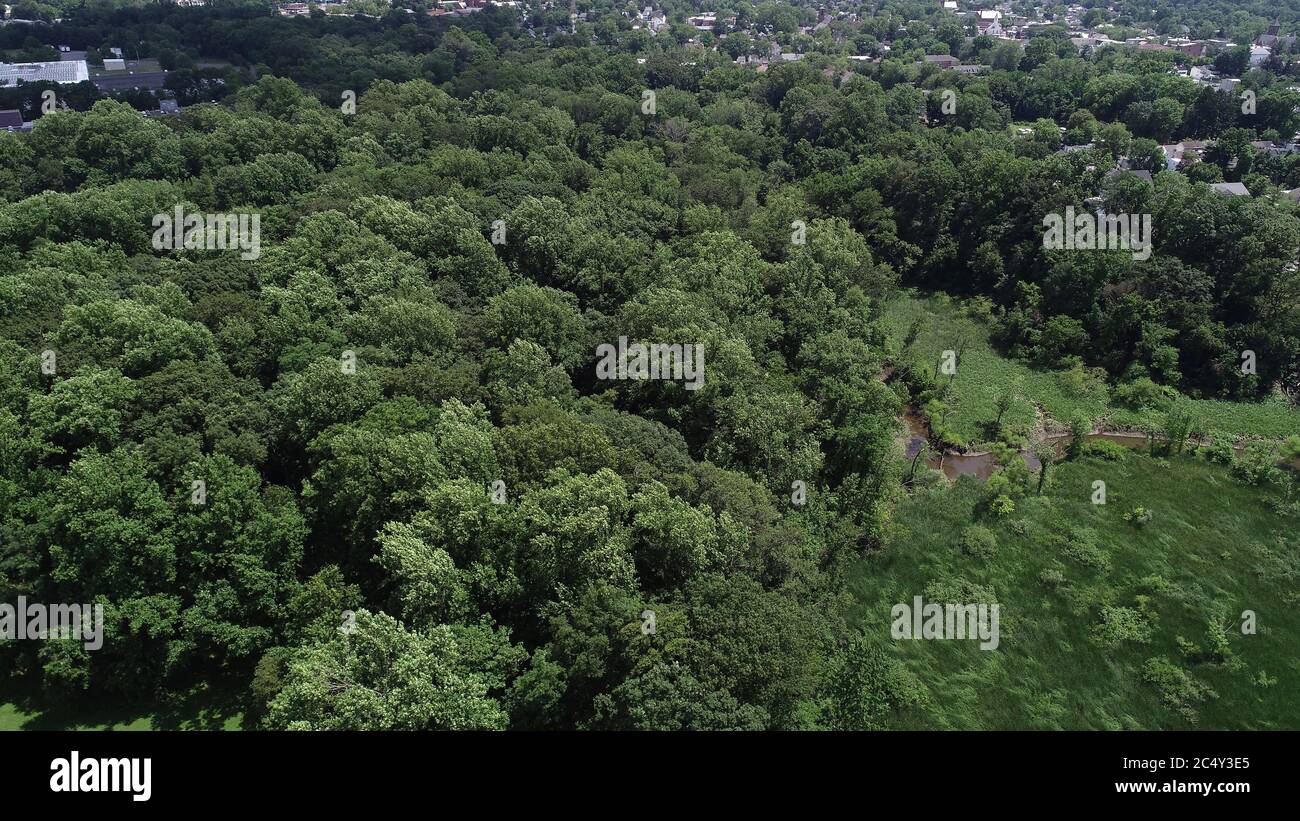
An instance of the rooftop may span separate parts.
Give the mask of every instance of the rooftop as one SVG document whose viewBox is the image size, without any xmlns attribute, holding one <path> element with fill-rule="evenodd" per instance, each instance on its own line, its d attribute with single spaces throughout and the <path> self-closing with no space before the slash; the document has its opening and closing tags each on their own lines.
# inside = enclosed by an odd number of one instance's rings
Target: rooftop
<svg viewBox="0 0 1300 821">
<path fill-rule="evenodd" d="M 1231 196 L 1250 196 L 1249 190 L 1240 182 L 1211 183 L 1210 188 L 1219 193 Z"/>
<path fill-rule="evenodd" d="M 71 61 L 22 63 L 11 64 L 0 62 L 0 86 L 16 85 L 18 81 L 30 82 L 45 81 L 60 83 L 78 83 L 89 79 L 87 64 L 84 60 Z"/>
</svg>

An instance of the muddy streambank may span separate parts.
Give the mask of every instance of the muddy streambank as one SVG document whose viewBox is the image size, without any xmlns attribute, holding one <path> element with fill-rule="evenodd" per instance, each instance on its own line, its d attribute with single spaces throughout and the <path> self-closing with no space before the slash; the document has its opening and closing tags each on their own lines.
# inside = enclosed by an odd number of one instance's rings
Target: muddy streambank
<svg viewBox="0 0 1300 821">
<path fill-rule="evenodd" d="M 932 449 L 922 461 L 931 469 L 940 470 L 951 482 L 962 475 L 972 475 L 986 481 L 994 471 L 996 464 L 993 453 L 988 451 L 961 453 L 949 449 L 939 453 Z M 908 405 L 902 417 L 907 429 L 905 450 L 907 459 L 911 461 L 930 439 L 928 425 L 915 409 Z M 1105 440 L 1134 449 L 1147 449 L 1152 442 L 1145 434 L 1096 431 L 1085 437 L 1089 441 Z M 1062 453 L 1071 436 L 1068 432 L 1045 436 L 1045 441 Z M 1029 448 L 1022 448 L 1020 454 L 1026 465 L 1032 471 L 1037 471 L 1042 464 Z"/>
<path fill-rule="evenodd" d="M 929 468 L 941 471 L 950 482 L 963 475 L 972 475 L 986 481 L 997 467 L 993 452 L 987 451 L 964 453 L 948 448 L 937 452 L 932 447 L 922 461 Z M 904 440 L 906 457 L 910 462 L 930 440 L 929 424 L 913 405 L 906 405 L 900 418 L 905 426 Z M 1104 440 L 1135 450 L 1149 450 L 1153 445 L 1164 441 L 1164 437 L 1137 432 L 1095 430 L 1084 438 L 1089 442 Z M 1044 435 L 1043 441 L 1053 446 L 1060 456 L 1073 435 L 1065 432 Z M 1029 446 L 1020 448 L 1020 455 L 1031 472 L 1036 472 L 1042 464 Z M 895 367 L 887 363 L 875 379 L 887 383 L 894 377 Z M 1280 462 L 1279 466 L 1300 472 L 1300 458 L 1290 462 Z M 1246 443 L 1238 442 L 1232 447 L 1239 456 L 1245 451 Z"/>
</svg>

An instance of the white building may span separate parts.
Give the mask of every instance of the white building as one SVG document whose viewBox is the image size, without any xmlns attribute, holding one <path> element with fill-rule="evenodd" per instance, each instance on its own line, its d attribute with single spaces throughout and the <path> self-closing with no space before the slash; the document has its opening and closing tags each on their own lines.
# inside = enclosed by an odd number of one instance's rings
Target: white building
<svg viewBox="0 0 1300 821">
<path fill-rule="evenodd" d="M 980 10 L 975 24 L 979 34 L 995 37 L 1000 36 L 1003 32 L 1003 28 L 1001 24 L 1002 12 L 995 10 Z"/>
<path fill-rule="evenodd" d="M 89 80 L 88 68 L 85 60 L 67 61 L 24 63 L 9 64 L 0 62 L 0 86 L 15 86 L 19 81 L 26 82 L 48 81 L 63 84 L 79 83 Z"/>
</svg>

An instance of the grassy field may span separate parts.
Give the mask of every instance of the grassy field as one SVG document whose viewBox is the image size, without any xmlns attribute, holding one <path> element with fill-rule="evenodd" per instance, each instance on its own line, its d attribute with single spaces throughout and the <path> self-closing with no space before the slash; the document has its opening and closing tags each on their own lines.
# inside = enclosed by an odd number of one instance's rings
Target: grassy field
<svg viewBox="0 0 1300 821">
<path fill-rule="evenodd" d="M 898 347 L 915 317 L 923 317 L 927 323 L 912 349 L 911 358 L 929 372 L 945 350 L 956 350 L 964 339 L 967 347 L 952 383 L 957 395 L 946 424 L 969 444 L 986 439 L 986 425 L 996 417 L 995 400 L 1008 382 L 1019 383 L 1023 398 L 1004 418 L 1009 425 L 1030 429 L 1035 425 L 1034 403 L 1041 407 L 1049 424 L 1064 428 L 1069 420 L 1082 413 L 1109 429 L 1139 429 L 1146 425 L 1161 425 L 1165 415 L 1159 410 L 1137 411 L 1111 405 L 1106 385 L 1098 385 L 1091 395 L 1074 395 L 1068 391 L 1059 372 L 1036 369 L 1024 362 L 1005 357 L 990 346 L 988 324 L 966 315 L 956 302 L 945 296 L 900 295 L 888 305 L 883 319 L 893 346 Z M 1257 403 L 1240 403 L 1215 400 L 1190 400 L 1193 412 L 1207 432 L 1220 437 L 1278 439 L 1300 433 L 1300 412 L 1281 399 Z"/>
<path fill-rule="evenodd" d="M 182 730 L 240 730 L 243 718 L 237 692 L 202 691 L 164 706 L 142 708 L 123 703 L 97 702 L 53 703 L 41 694 L 35 682 L 8 680 L 0 684 L 0 731 L 31 730 Z"/>
<path fill-rule="evenodd" d="M 894 712 L 890 724 L 898 728 L 1039 729 L 1300 728 L 1300 538 L 1294 521 L 1283 520 L 1266 506 L 1266 492 L 1240 483 L 1222 467 L 1183 456 L 1168 461 L 1132 454 L 1119 463 L 1086 459 L 1057 466 L 1045 495 L 1019 500 L 1016 511 L 998 520 L 979 512 L 986 488 L 973 478 L 915 493 L 900 506 L 886 550 L 865 558 L 855 582 L 856 616 L 867 637 L 903 663 L 926 687 L 926 703 Z M 890 638 L 890 607 L 920 594 L 930 601 L 997 601 L 1001 606 L 1000 647 L 982 652 L 974 641 L 909 641 Z M 996 536 L 996 548 L 979 556 L 959 548 L 963 533 L 976 520 Z M 1133 632 L 1098 635 L 1107 608 L 1125 608 L 1137 621 Z M 1142 527 L 1123 519 L 1136 505 L 1151 509 L 1154 517 Z M 1244 636 L 1240 618 L 1245 609 L 1256 613 L 1258 633 Z M 1107 504 L 1091 504 L 1093 481 L 1107 482 Z M 1164 676 L 1143 675 L 1146 664 L 1159 665 Z M 1211 621 L 1225 627 L 1216 646 Z"/>
</svg>

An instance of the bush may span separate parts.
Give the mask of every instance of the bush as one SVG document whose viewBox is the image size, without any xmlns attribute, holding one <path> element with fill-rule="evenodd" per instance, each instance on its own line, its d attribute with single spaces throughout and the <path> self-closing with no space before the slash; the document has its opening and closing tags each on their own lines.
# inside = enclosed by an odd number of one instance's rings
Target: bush
<svg viewBox="0 0 1300 821">
<path fill-rule="evenodd" d="M 1140 528 L 1150 522 L 1153 517 L 1153 512 L 1143 506 L 1136 506 L 1131 510 L 1123 514 L 1124 520 L 1134 524 Z"/>
<path fill-rule="evenodd" d="M 1283 443 L 1281 449 L 1281 456 L 1284 460 L 1293 462 L 1300 459 L 1300 435 L 1291 435 Z"/>
<path fill-rule="evenodd" d="M 1093 639 L 1108 648 L 1113 648 L 1126 641 L 1144 643 L 1149 641 L 1154 629 L 1144 612 L 1125 607 L 1106 606 L 1102 608 L 1102 621 L 1094 626 L 1091 634 Z"/>
<path fill-rule="evenodd" d="M 966 527 L 962 532 L 960 540 L 960 546 L 963 553 L 981 558 L 987 558 L 996 554 L 997 548 L 997 540 L 995 534 L 983 525 L 973 524 Z"/>
<path fill-rule="evenodd" d="M 1097 440 L 1084 444 L 1083 455 L 1095 457 L 1110 461 L 1121 461 L 1127 457 L 1128 449 L 1122 445 L 1108 440 Z"/>
<path fill-rule="evenodd" d="M 1071 528 L 1069 532 L 1057 538 L 1058 545 L 1065 556 L 1081 564 L 1107 573 L 1111 568 L 1111 562 L 1109 554 L 1097 544 L 1097 538 L 1094 531 L 1084 528 Z"/>
<path fill-rule="evenodd" d="M 1196 706 L 1207 698 L 1218 698 L 1217 693 L 1207 685 L 1196 680 L 1185 671 L 1164 657 L 1154 657 L 1147 660 L 1143 667 L 1143 680 L 1155 686 L 1166 706 L 1174 710 L 1191 723 L 1198 721 Z"/>
<path fill-rule="evenodd" d="M 1052 589 L 1057 589 L 1066 585 L 1067 581 L 1062 569 L 1058 567 L 1050 567 L 1041 571 L 1038 577 L 1039 582 L 1045 586 Z"/>
<path fill-rule="evenodd" d="M 858 638 L 838 657 L 830 688 L 829 717 L 834 728 L 842 730 L 879 730 L 887 728 L 890 717 L 894 714 L 927 703 L 927 691 L 921 681 L 901 662 L 868 643 L 865 638 Z"/>
<path fill-rule="evenodd" d="M 1015 503 L 1009 496 L 1002 494 L 993 499 L 990 503 L 989 508 L 991 513 L 999 518 L 1014 513 L 1015 509 Z"/>
<path fill-rule="evenodd" d="M 991 299 L 985 296 L 980 295 L 966 300 L 962 307 L 962 312 L 972 319 L 983 322 L 988 322 L 992 320 L 994 305 Z"/>
<path fill-rule="evenodd" d="M 1093 398 L 1103 395 L 1105 391 L 1104 370 L 1095 368 L 1087 368 L 1080 362 L 1076 362 L 1072 367 L 1058 374 L 1057 379 L 1062 392 L 1068 397 L 1077 398 Z"/>
<path fill-rule="evenodd" d="M 1072 460 L 1078 458 L 1083 452 L 1088 442 L 1087 437 L 1092 432 L 1092 420 L 1083 415 L 1077 415 L 1070 421 L 1071 437 L 1066 449 L 1066 457 Z"/>
<path fill-rule="evenodd" d="M 1225 465 L 1232 465 L 1235 459 L 1235 452 L 1232 444 L 1228 441 L 1212 440 L 1203 446 L 1202 451 L 1206 459 L 1214 463 Z"/>
<path fill-rule="evenodd" d="M 1113 393 L 1114 400 L 1120 404 L 1136 410 L 1143 410 L 1162 407 L 1175 398 L 1176 392 L 1170 387 L 1157 384 L 1148 377 L 1140 377 L 1134 380 L 1117 386 Z"/>
<path fill-rule="evenodd" d="M 1005 463 L 991 475 L 985 483 L 985 492 L 990 499 L 1000 496 L 1006 496 L 1013 500 L 1024 495 L 1031 477 L 1023 462 L 1017 455 L 1018 463 Z M 994 450 L 1004 446 L 1000 445 L 995 445 Z"/>
<path fill-rule="evenodd" d="M 1232 474 L 1239 479 L 1251 485 L 1261 485 L 1267 482 L 1277 482 L 1285 474 L 1275 465 L 1278 461 L 1278 453 L 1274 446 L 1262 443 L 1250 444 L 1232 466 Z"/>
</svg>

